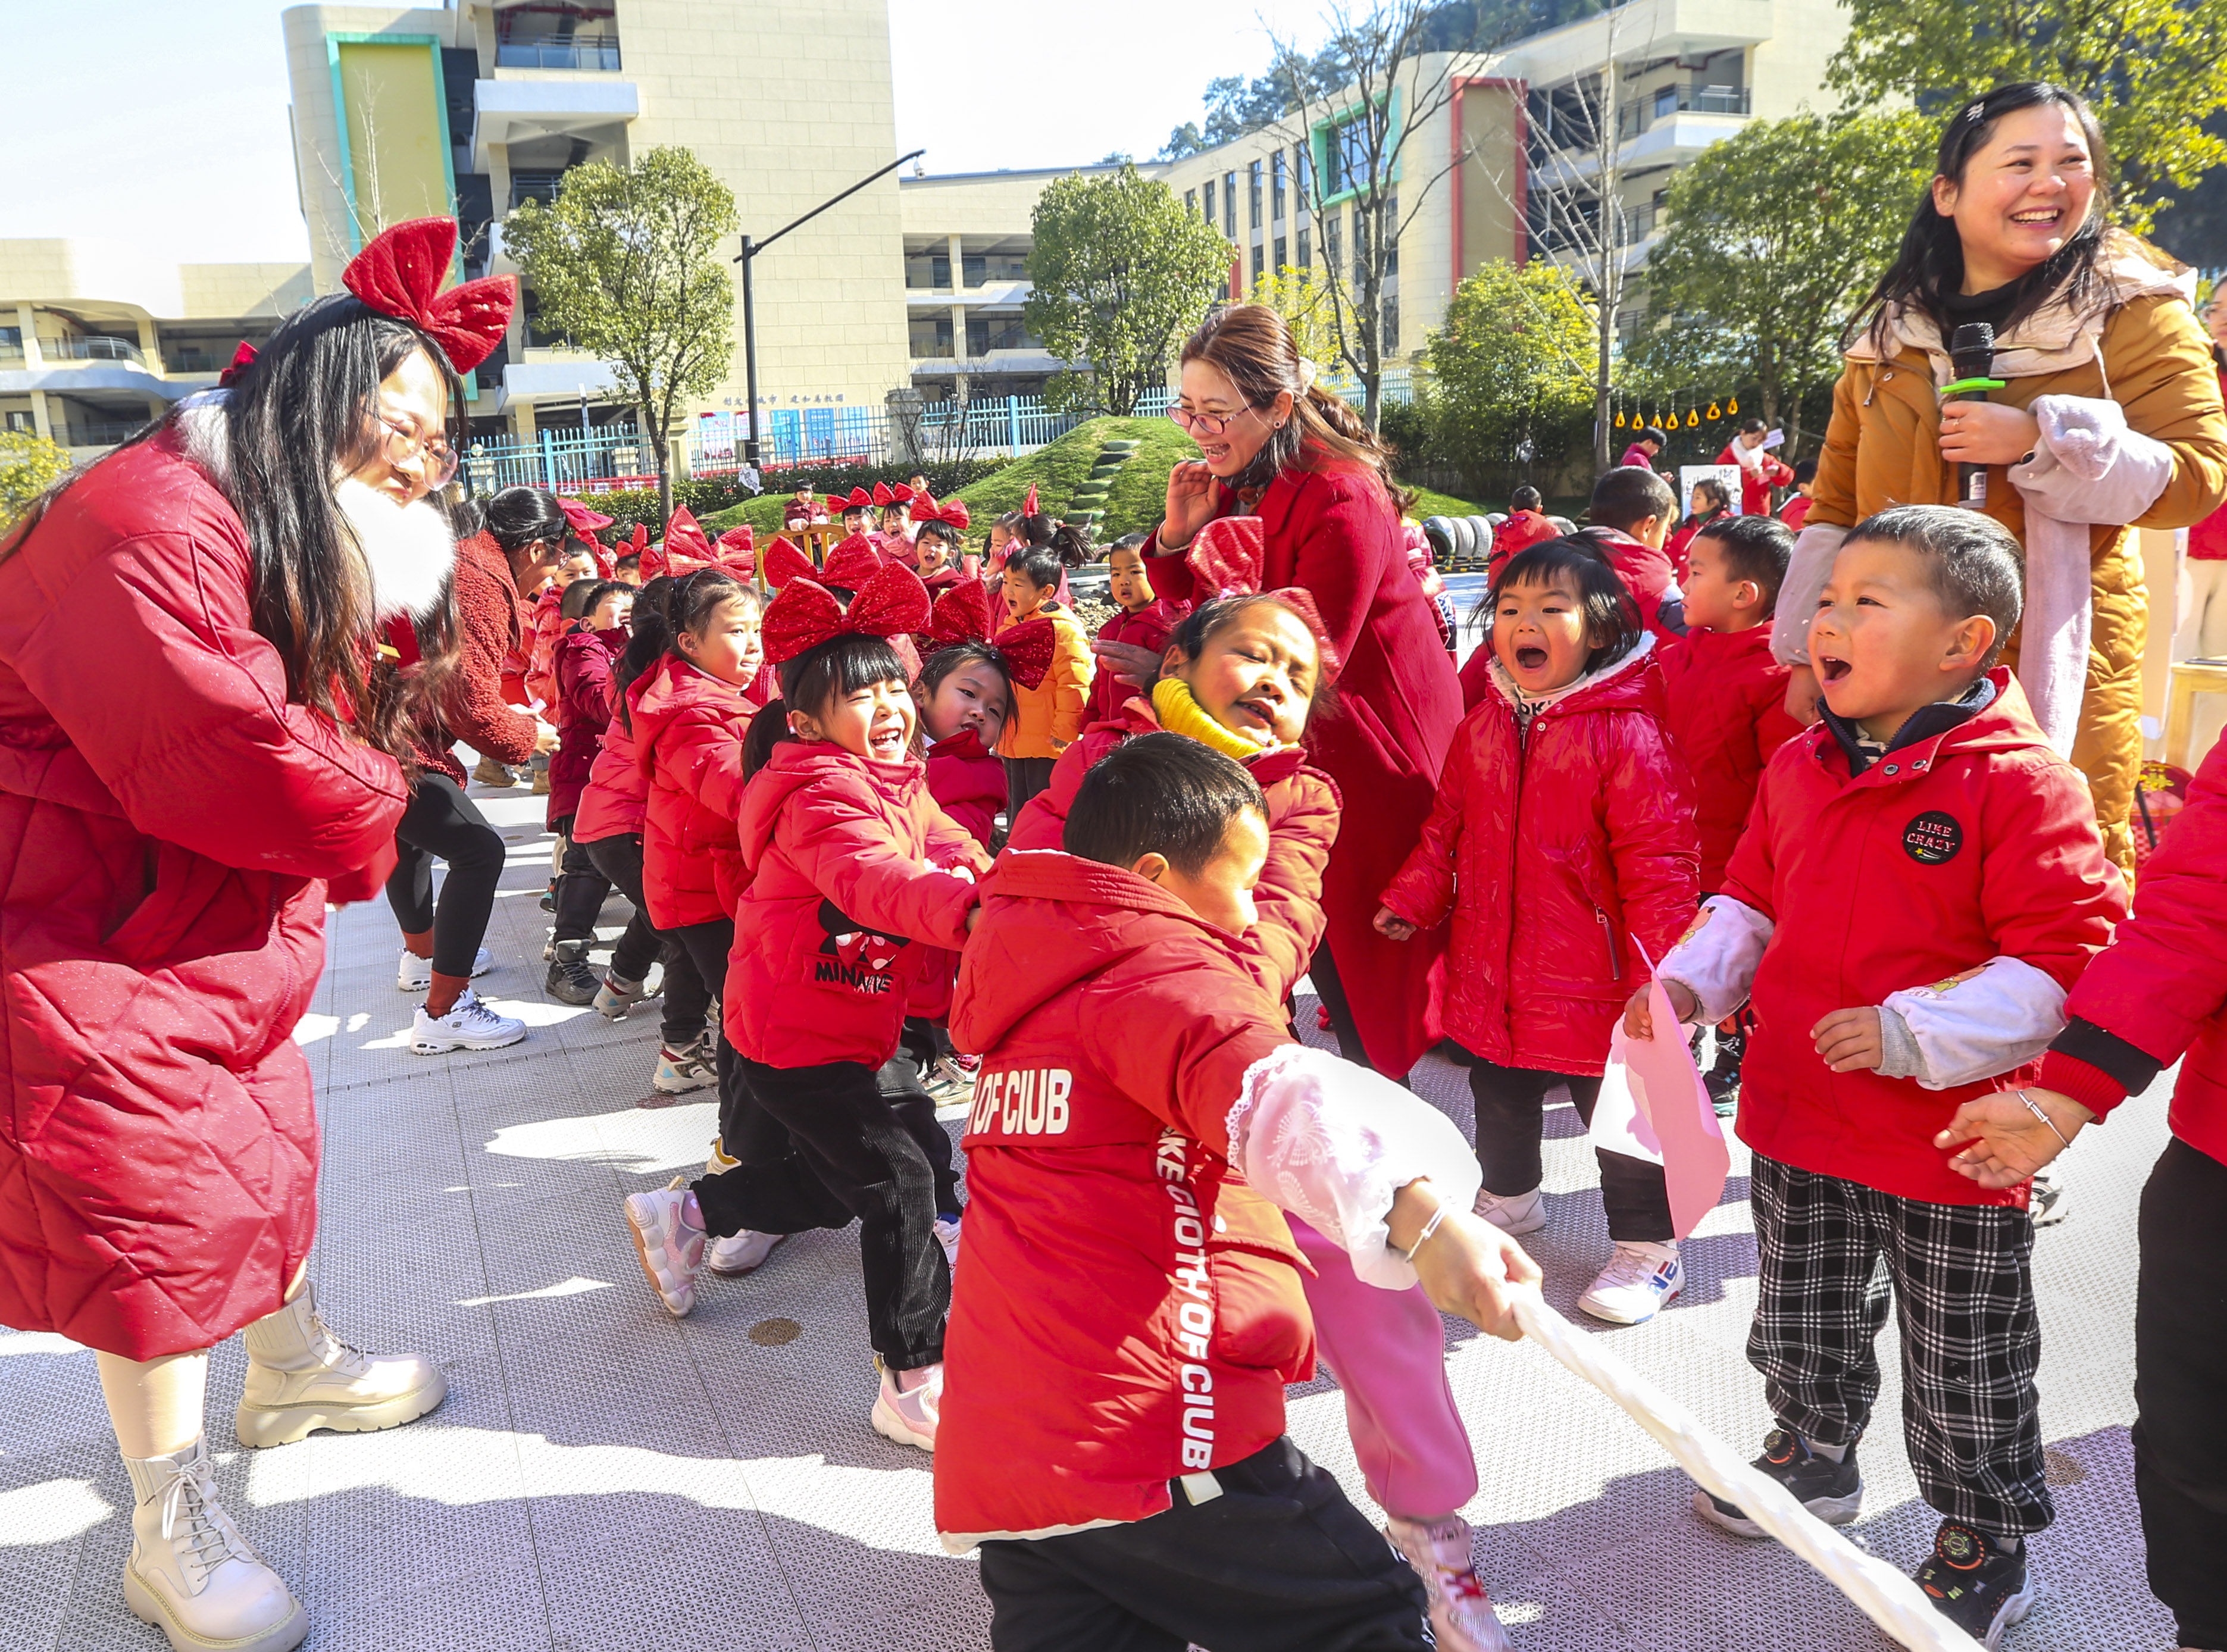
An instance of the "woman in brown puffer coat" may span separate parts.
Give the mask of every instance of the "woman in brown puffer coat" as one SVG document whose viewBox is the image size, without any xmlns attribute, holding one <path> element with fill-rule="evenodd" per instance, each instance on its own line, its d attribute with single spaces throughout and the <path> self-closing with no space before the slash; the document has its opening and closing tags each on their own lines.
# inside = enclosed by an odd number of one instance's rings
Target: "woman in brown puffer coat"
<svg viewBox="0 0 2227 1652">
<path fill-rule="evenodd" d="M 1872 293 L 1866 326 L 1847 350 L 1807 520 L 1778 603 L 1774 651 L 1794 668 L 1788 709 L 1814 722 L 1815 692 L 1803 641 L 1836 548 L 1853 524 L 1892 504 L 1957 502 L 1959 462 L 1988 466 L 1984 509 L 2019 535 L 2027 558 L 2026 618 L 2007 654 L 2046 733 L 2090 779 L 2107 851 L 2123 866 L 2132 865 L 2128 820 L 2141 759 L 2141 665 L 2147 621 L 2143 567 L 2130 528 L 2187 526 L 2227 501 L 2227 421 L 2206 339 L 2189 308 L 2188 271 L 2144 242 L 2106 226 L 2108 156 L 2092 116 L 2077 96 L 2045 82 L 2001 86 L 1958 108 L 1941 138 L 1935 177 L 1897 259 Z M 1984 400 L 1943 401 L 1939 388 L 1956 380 L 1946 347 L 1959 326 L 1980 321 L 1994 327 L 1997 387 Z"/>
</svg>

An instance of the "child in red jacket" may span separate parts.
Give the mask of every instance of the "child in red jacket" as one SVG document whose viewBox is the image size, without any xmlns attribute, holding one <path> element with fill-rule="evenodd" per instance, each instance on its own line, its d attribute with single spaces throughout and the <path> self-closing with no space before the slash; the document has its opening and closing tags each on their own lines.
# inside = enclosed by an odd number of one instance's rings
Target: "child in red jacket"
<svg viewBox="0 0 2227 1652">
<path fill-rule="evenodd" d="M 1132 533 L 1115 541 L 1107 555 L 1109 593 L 1117 609 L 1095 635 L 1100 641 L 1128 644 L 1160 652 L 1165 648 L 1170 634 L 1191 605 L 1157 596 L 1145 569 L 1143 552 L 1150 536 Z M 1085 706 L 1085 727 L 1096 723 L 1120 720 L 1122 705 L 1129 697 L 1129 687 L 1120 681 L 1116 669 L 1101 660 L 1097 665 Z"/>
<path fill-rule="evenodd" d="M 1703 898 L 1718 892 L 1771 754 L 1803 728 L 1784 711 L 1787 671 L 1770 652 L 1771 621 L 1794 539 L 1790 531 L 1769 515 L 1741 515 L 1713 521 L 1693 540 L 1684 599 L 1688 634 L 1663 647 L 1659 657 L 1666 698 L 1666 726 L 1693 779 L 1701 858 L 1700 890 Z M 1736 1107 L 1744 1032 L 1720 1029 L 1705 1082 L 1720 1116 L 1730 1116 Z"/>
<path fill-rule="evenodd" d="M 569 587 L 564 607 L 576 616 L 552 655 L 559 747 L 552 757 L 546 824 L 559 843 L 559 866 L 546 991 L 562 1003 L 584 1005 L 593 1001 L 601 984 L 588 963 L 597 917 L 612 887 L 574 836 L 575 817 L 614 707 L 613 676 L 616 661 L 627 645 L 634 591 L 615 581 L 582 580 Z M 654 934 L 646 913 L 637 909 L 626 941 L 629 956 L 648 957 Z"/>
<path fill-rule="evenodd" d="M 970 1236 L 958 1270 L 935 1489 L 937 1528 L 954 1553 L 982 1543 L 981 1574 L 1001 1652 L 1108 1645 L 1407 1649 L 1424 1645 L 1423 1591 L 1331 1480 L 1284 1438 L 1283 1386 L 1309 1373 L 1312 1350 L 1293 1241 L 1276 1205 L 1302 1215 L 1361 1290 L 1399 1298 L 1422 1280 L 1432 1301 L 1505 1335 L 1503 1281 L 1537 1277 L 1513 1241 L 1465 1212 L 1475 1164 L 1445 1118 L 1387 1080 L 1292 1041 L 1280 1005 L 1228 947 L 1255 922 L 1251 896 L 1269 846 L 1263 799 L 1245 771 L 1202 742 L 1153 732 L 1126 743 L 1089 771 L 1065 830 L 1066 850 L 1007 854 L 986 886 L 984 915 L 962 966 L 954 1032 L 986 1052 L 969 1127 Z"/>
<path fill-rule="evenodd" d="M 1566 1084 L 1581 1119 L 1590 1124 L 1619 1006 L 1690 922 L 1697 891 L 1694 807 L 1687 773 L 1663 726 L 1661 683 L 1630 598 L 1609 565 L 1585 542 L 1558 539 L 1516 555 L 1492 589 L 1491 690 L 1458 729 L 1419 844 L 1383 895 L 1375 926 L 1396 941 L 1452 917 L 1445 1029 L 1475 1059 L 1469 1069 L 1484 1185 L 1476 1211 L 1515 1234 L 1546 1225 L 1540 1145 L 1546 1092 Z M 1624 1324 L 1646 1322 L 1682 1288 L 1682 1270 L 1661 1165 L 1597 1150 L 1613 1255 L 1579 1303 L 1592 1317 Z"/>
<path fill-rule="evenodd" d="M 2065 992 L 2126 911 L 2123 883 L 2104 856 L 2085 782 L 2049 748 L 2009 672 L 1991 667 L 2020 616 L 2021 553 L 2009 531 L 1978 512 L 1924 505 L 1888 509 L 1856 526 L 1839 549 L 1807 639 L 1825 699 L 1821 724 L 1774 755 L 1720 893 L 1660 970 L 1681 1021 L 1721 1020 L 1752 993 L 1758 1019 L 1746 1051 L 1738 1132 L 1752 1150 L 1752 1206 L 1760 1261 L 1758 1305 L 1747 1346 L 1777 1420 L 1757 1464 L 1825 1521 L 1854 1521 L 1863 1493 L 1854 1455 L 1879 1384 L 1872 1347 L 1886 1314 L 1875 1282 L 1884 1262 L 1902 1328 L 1905 1435 L 1920 1489 L 1943 1518 L 1918 1580 L 1947 1616 L 1990 1647 L 2031 1605 L 2024 1540 L 2052 1521 L 2033 1380 L 2039 1355 L 2025 1180 L 1989 1187 L 1956 1174 L 1934 1144 L 1963 1103 L 2015 1088 L 2064 1024 Z M 1741 1535 L 1762 1535 L 1740 1509 L 1696 1492 L 1697 1513 Z M 1636 1037 L 1650 1034 L 1643 994 L 1636 994 L 1625 1025 Z"/>
<path fill-rule="evenodd" d="M 747 861 L 722 996 L 724 1030 L 739 1083 L 723 1097 L 722 1146 L 737 1167 L 692 1185 L 629 1196 L 626 1209 L 646 1270 L 660 1292 L 689 1298 L 706 1237 L 843 1227 L 858 1217 L 870 1335 L 881 1373 L 872 1426 L 897 1442 L 935 1449 L 949 1270 L 935 1236 L 934 1183 L 928 1159 L 880 1092 L 877 1075 L 897 1049 L 909 993 L 925 948 L 962 946 L 989 858 L 928 796 L 924 763 L 911 752 L 916 718 L 904 666 L 886 639 L 922 630 L 928 618 L 927 593 L 910 571 L 890 563 L 861 582 L 846 608 L 815 580 L 793 578 L 766 612 L 766 655 L 780 666 L 782 698 L 764 713 L 788 728 L 742 796 L 738 859 Z M 814 1176 L 794 1173 L 798 1150 Z"/>
</svg>

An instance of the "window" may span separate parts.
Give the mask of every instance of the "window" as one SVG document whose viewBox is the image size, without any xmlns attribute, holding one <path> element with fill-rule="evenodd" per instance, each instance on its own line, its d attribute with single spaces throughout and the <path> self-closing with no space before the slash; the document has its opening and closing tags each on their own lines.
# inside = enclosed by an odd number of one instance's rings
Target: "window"
<svg viewBox="0 0 2227 1652">
<path fill-rule="evenodd" d="M 1298 267 L 1304 270 L 1311 268 L 1311 230 L 1303 227 L 1298 232 L 1297 239 Z"/>
<path fill-rule="evenodd" d="M 1677 112 L 1678 101 L 1677 88 L 1675 85 L 1658 87 L 1654 95 L 1653 115 L 1655 119 L 1661 119 Z"/>
<path fill-rule="evenodd" d="M 1251 270 L 1253 281 L 1257 285 L 1264 274 L 1265 265 L 1264 247 L 1256 242 L 1251 249 Z"/>
<path fill-rule="evenodd" d="M 1248 178 L 1250 226 L 1257 231 L 1264 223 L 1263 201 L 1263 163 L 1256 159 L 1249 163 Z"/>
<path fill-rule="evenodd" d="M 1234 241 L 1237 233 L 1237 214 L 1238 175 L 1234 169 L 1224 174 L 1223 182 L 1224 233 Z"/>
<path fill-rule="evenodd" d="M 1361 112 L 1339 124 L 1328 133 L 1326 140 L 1326 194 L 1334 195 L 1365 190 L 1370 182 L 1369 112 Z"/>
<path fill-rule="evenodd" d="M 950 318 L 947 316 L 933 318 L 912 318 L 909 322 L 909 350 L 914 359 L 950 359 L 953 355 L 954 332 Z"/>
<path fill-rule="evenodd" d="M 1195 189 L 1186 191 L 1184 197 L 1185 210 L 1189 214 L 1196 214 L 1197 211 L 1197 193 Z"/>
<path fill-rule="evenodd" d="M 1356 288 L 1362 284 L 1363 273 L 1369 260 L 1369 220 L 1365 212 L 1356 204 L 1353 215 L 1353 280 Z"/>
<path fill-rule="evenodd" d="M 1216 185 L 1209 180 L 1203 186 L 1204 218 L 1210 226 L 1216 220 Z"/>
<path fill-rule="evenodd" d="M 1287 241 L 1286 236 L 1279 235 L 1274 238 L 1273 247 L 1274 267 L 1279 271 L 1288 266 Z"/>
<path fill-rule="evenodd" d="M 1398 236 L 1398 199 L 1396 194 L 1388 194 L 1385 198 L 1382 222 L 1384 233 L 1388 243 L 1385 250 L 1383 274 L 1388 277 L 1396 277 L 1398 271 L 1399 246 Z"/>
<path fill-rule="evenodd" d="M 1304 142 L 1294 150 L 1296 166 L 1295 178 L 1299 208 L 1302 211 L 1309 210 L 1309 198 L 1312 190 L 1311 153 L 1310 144 Z"/>
<path fill-rule="evenodd" d="M 991 315 L 970 315 L 967 320 L 967 352 L 970 358 L 979 358 L 997 350 L 1014 350 L 1037 348 L 1039 341 L 1027 333 L 1019 315 L 998 314 Z"/>
<path fill-rule="evenodd" d="M 1272 158 L 1272 218 L 1279 222 L 1286 218 L 1286 155 L 1280 148 Z"/>
<path fill-rule="evenodd" d="M 938 253 L 909 253 L 905 256 L 905 284 L 909 290 L 950 290 L 952 284 L 951 267 L 948 252 Z"/>
<path fill-rule="evenodd" d="M 1341 261 L 1343 213 L 1333 211 L 1323 221 L 1323 250 L 1325 263 L 1333 275 Z"/>
<path fill-rule="evenodd" d="M 1380 354 L 1388 356 L 1396 354 L 1399 348 L 1399 309 L 1398 299 L 1395 294 L 1382 299 L 1380 338 Z"/>
</svg>

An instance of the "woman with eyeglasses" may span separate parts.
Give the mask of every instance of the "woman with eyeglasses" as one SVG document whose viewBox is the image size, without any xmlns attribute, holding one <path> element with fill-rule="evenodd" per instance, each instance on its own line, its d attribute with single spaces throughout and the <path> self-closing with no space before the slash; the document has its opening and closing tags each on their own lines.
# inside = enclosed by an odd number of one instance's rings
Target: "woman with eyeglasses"
<svg viewBox="0 0 2227 1652">
<path fill-rule="evenodd" d="M 0 539 L 0 1324 L 90 1345 L 131 1489 L 125 1603 L 175 1647 L 286 1652 L 307 1635 L 308 1614 L 219 1504 L 203 1421 L 210 1348 L 243 1329 L 248 1362 L 233 1431 L 247 1447 L 402 1425 L 441 1403 L 446 1385 L 426 1358 L 364 1356 L 329 1334 L 305 1274 L 316 1228 L 319 1142 L 308 1062 L 291 1037 L 322 973 L 326 903 L 367 899 L 386 878 L 418 761 L 417 729 L 435 718 L 458 651 L 449 599 L 453 539 L 430 493 L 449 475 L 465 372 L 500 341 L 515 292 L 507 279 L 438 292 L 456 235 L 448 220 L 399 226 L 369 245 L 343 275 L 349 290 L 303 307 L 224 378 L 49 494 Z"/>
<path fill-rule="evenodd" d="M 503 660 L 522 647 L 522 597 L 539 590 L 564 554 L 571 527 L 553 494 L 517 486 L 497 493 L 482 507 L 460 507 L 455 557 L 455 603 L 462 647 L 438 714 L 426 721 L 418 756 L 423 767 L 397 834 L 397 862 L 386 891 L 405 938 L 397 984 L 404 991 L 426 994 L 412 1017 L 411 1049 L 422 1055 L 503 1048 L 526 1037 L 524 1021 L 496 1013 L 471 989 L 470 981 L 493 966 L 492 954 L 482 945 L 507 857 L 502 840 L 465 791 L 465 771 L 452 749 L 459 742 L 500 764 L 520 764 L 558 747 L 558 732 L 535 714 L 507 703 L 502 690 Z M 436 897 L 431 871 L 436 858 L 450 869 Z"/>
<path fill-rule="evenodd" d="M 1308 736 L 1313 761 L 1341 787 L 1347 809 L 1324 877 L 1327 934 L 1310 972 L 1344 1056 L 1401 1077 L 1438 1037 L 1445 932 L 1427 932 L 1406 946 L 1388 941 L 1371 926 L 1379 896 L 1419 839 L 1451 737 L 1463 714 L 1459 686 L 1429 601 L 1410 571 L 1400 517 L 1408 496 L 1391 476 L 1391 454 L 1342 399 L 1315 381 L 1278 312 L 1260 305 L 1234 305 L 1215 313 L 1183 348 L 1180 396 L 1170 415 L 1197 441 L 1203 456 L 1171 473 L 1164 520 L 1146 551 L 1152 588 L 1177 601 L 1203 596 L 1184 554 L 1205 523 L 1225 514 L 1258 514 L 1266 525 L 1266 588 L 1301 587 L 1311 596 L 1341 662 L 1338 714 L 1318 719 Z M 1094 651 L 1116 673 L 1149 684 L 1159 663 L 1145 651 L 1101 641 Z"/>
</svg>

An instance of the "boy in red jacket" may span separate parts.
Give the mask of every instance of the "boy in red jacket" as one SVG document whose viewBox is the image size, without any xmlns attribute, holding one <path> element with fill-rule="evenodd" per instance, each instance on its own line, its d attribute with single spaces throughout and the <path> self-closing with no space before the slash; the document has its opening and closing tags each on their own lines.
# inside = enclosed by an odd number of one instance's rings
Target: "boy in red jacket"
<svg viewBox="0 0 2227 1652">
<path fill-rule="evenodd" d="M 970 1207 L 952 1300 L 935 1473 L 936 1526 L 954 1553 L 979 1543 L 999 1652 L 1210 1645 L 1225 1652 L 1387 1651 L 1424 1647 L 1425 1594 L 1407 1565 L 1284 1434 L 1283 1387 L 1312 1369 L 1312 1336 L 1283 1205 L 1347 1251 L 1361 1279 L 1392 1290 L 1420 1282 L 1440 1307 L 1508 1336 L 1507 1285 L 1539 1277 L 1515 1241 L 1468 1213 L 1478 1172 L 1452 1122 L 1388 1081 L 1293 1042 L 1279 1006 L 1233 958 L 1229 943 L 1254 923 L 1252 891 L 1269 848 L 1263 796 L 1242 768 L 1197 741 L 1161 732 L 1127 741 L 1084 778 L 1059 851 L 1009 852 L 985 884 L 982 917 L 966 949 L 952 1021 L 954 1038 L 985 1053 L 967 1138 Z"/>
<path fill-rule="evenodd" d="M 1584 536 L 1596 543 L 1606 556 L 1638 605 L 1643 626 L 1665 641 L 1683 633 L 1682 594 L 1665 544 L 1676 520 L 1676 496 L 1669 483 L 1654 472 L 1627 466 L 1605 472 L 1596 482 Z"/>
<path fill-rule="evenodd" d="M 1777 749 L 1719 894 L 1660 971 L 1681 1021 L 1720 1020 L 1754 997 L 1738 1131 L 1753 1151 L 1752 1198 L 1760 1260 L 1758 1308 L 1748 1345 L 1777 1420 L 1757 1464 L 1822 1520 L 1855 1520 L 1863 1492 L 1854 1456 L 1880 1381 L 1871 1347 L 1886 1315 L 1872 1284 L 1882 1260 L 1892 1281 L 1903 1341 L 1905 1439 L 1923 1495 L 1944 1517 L 1917 1579 L 1949 1617 L 1991 1649 L 2032 1604 L 2024 1540 L 2052 1522 L 2033 1381 L 2039 1355 L 2026 1181 L 1990 1188 L 1956 1174 L 1933 1144 L 1962 1104 L 2016 1087 L 2064 1024 L 2065 992 L 2125 914 L 2125 888 L 2103 853 L 2082 777 L 2051 749 L 2008 671 L 1990 668 L 2020 615 L 2021 554 L 2010 533 L 1978 512 L 1924 506 L 1892 508 L 1860 523 L 1840 548 L 1807 641 L 1824 694 L 1821 724 Z M 1697 1491 L 1696 1512 L 1741 1535 L 1762 1534 L 1740 1509 Z M 1650 1036 L 1643 996 L 1627 1010 L 1627 1030 Z"/>
<path fill-rule="evenodd" d="M 1108 552 L 1109 593 L 1118 609 L 1098 630 L 1097 639 L 1164 652 L 1177 623 L 1190 610 L 1190 604 L 1157 596 L 1143 561 L 1148 535 L 1132 534 L 1117 540 Z M 1100 658 L 1085 707 L 1085 726 L 1121 719 L 1124 701 L 1142 694 L 1120 680 L 1117 669 Z"/>
<path fill-rule="evenodd" d="M 1666 694 L 1666 724 L 1693 777 L 1701 858 L 1700 889 L 1704 898 L 1721 890 L 1726 869 L 1748 816 L 1765 765 L 1778 746 L 1802 730 L 1784 707 L 1787 672 L 1770 653 L 1771 618 L 1793 545 L 1792 534 L 1769 515 L 1723 518 L 1700 531 L 1692 542 L 1684 602 L 1688 634 L 1667 645 L 1657 656 Z M 1736 1107 L 1744 1031 L 1720 1032 L 1706 1082 L 1720 1116 L 1730 1116 Z"/>
</svg>

